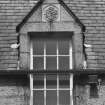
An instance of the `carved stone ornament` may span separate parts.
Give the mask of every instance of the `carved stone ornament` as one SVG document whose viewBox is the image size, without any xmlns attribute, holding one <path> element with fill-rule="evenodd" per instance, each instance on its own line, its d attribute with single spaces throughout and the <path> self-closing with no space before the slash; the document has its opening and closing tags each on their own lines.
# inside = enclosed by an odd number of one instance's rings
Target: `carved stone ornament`
<svg viewBox="0 0 105 105">
<path fill-rule="evenodd" d="M 60 19 L 60 10 L 59 5 L 44 5 L 42 8 L 42 21 L 44 21 L 47 22 L 45 21 L 50 22 L 59 21 Z"/>
</svg>

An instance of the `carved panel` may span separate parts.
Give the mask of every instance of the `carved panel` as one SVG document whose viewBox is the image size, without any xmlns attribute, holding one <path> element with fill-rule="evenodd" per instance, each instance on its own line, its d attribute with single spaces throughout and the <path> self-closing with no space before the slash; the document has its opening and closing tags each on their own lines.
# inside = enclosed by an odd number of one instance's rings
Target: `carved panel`
<svg viewBox="0 0 105 105">
<path fill-rule="evenodd" d="M 42 8 L 42 21 L 47 22 L 49 22 L 60 21 L 60 5 L 58 4 L 52 4 L 50 5 L 43 5 Z"/>
</svg>

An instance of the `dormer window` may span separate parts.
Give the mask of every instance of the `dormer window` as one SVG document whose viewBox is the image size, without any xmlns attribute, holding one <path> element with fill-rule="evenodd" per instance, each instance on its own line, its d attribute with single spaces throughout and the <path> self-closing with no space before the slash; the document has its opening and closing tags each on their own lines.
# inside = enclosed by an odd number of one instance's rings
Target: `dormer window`
<svg viewBox="0 0 105 105">
<path fill-rule="evenodd" d="M 31 69 L 39 72 L 39 73 L 42 71 L 61 71 L 61 70 L 66 72 L 67 71 L 71 69 L 72 69 L 72 37 L 69 35 L 72 33 L 60 33 L 55 32 L 54 34 L 54 38 L 53 36 L 48 38 L 46 37 L 36 37 L 31 38 L 30 54 L 31 58 L 31 63 L 30 67 Z M 61 74 L 57 73 L 53 74 L 49 73 L 51 74 L 44 73 L 46 74 L 37 74 L 39 75 L 32 74 L 30 77 L 31 83 L 30 81 L 31 93 L 31 105 L 70 105 L 71 102 L 70 97 L 70 74 Z M 53 33 L 43 33 L 50 36 Z M 39 32 L 38 34 L 40 35 Z M 69 36 L 68 38 L 66 37 Z M 60 36 L 61 34 L 61 38 Z"/>
</svg>

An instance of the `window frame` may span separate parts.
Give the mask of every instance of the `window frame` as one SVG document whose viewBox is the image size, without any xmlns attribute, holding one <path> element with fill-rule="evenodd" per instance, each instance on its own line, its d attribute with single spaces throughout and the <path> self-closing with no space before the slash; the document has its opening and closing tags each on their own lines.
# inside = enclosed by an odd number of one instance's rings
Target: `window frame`
<svg viewBox="0 0 105 105">
<path fill-rule="evenodd" d="M 49 36 L 52 38 L 57 39 L 55 38 L 64 39 L 70 38 L 70 42 L 69 55 L 68 55 L 70 63 L 69 65 L 69 69 L 72 69 L 73 67 L 73 47 L 72 40 L 72 36 L 68 35 L 70 34 L 70 32 L 66 32 L 67 34 L 67 36 L 64 34 L 65 32 L 61 33 L 63 32 L 51 32 L 47 32 L 47 36 L 46 33 L 46 31 L 42 37 L 42 35 L 38 35 L 36 32 L 36 36 L 35 34 L 34 38 L 38 39 L 42 38 L 41 39 L 48 37 L 46 38 L 49 38 Z M 73 74 L 70 74 L 70 76 L 69 83 L 70 81 L 69 85 L 70 85 L 69 89 L 65 89 L 67 88 L 60 89 L 58 83 L 59 85 L 59 78 L 58 76 L 60 75 L 57 75 L 57 91 L 58 89 L 57 94 L 57 99 L 58 97 L 57 101 L 57 105 L 59 105 L 59 99 L 58 101 L 59 97 L 59 90 L 69 90 L 70 92 L 70 98 L 73 98 L 72 93 L 73 95 L 72 91 L 73 93 L 72 88 L 73 90 Z M 33 84 L 34 86 L 33 81 L 33 76 L 34 75 L 30 74 L 30 105 L 33 105 L 33 89 L 34 91 Z M 30 70 L 33 70 L 33 46 L 32 41 L 31 39 L 30 46 Z M 56 90 L 54 89 L 47 89 L 46 86 L 46 75 L 44 75 L 44 90 L 42 89 L 44 92 L 44 105 L 46 105 L 46 91 L 49 90 Z M 57 46 L 57 56 L 56 54 L 57 58 L 57 71 L 59 70 L 58 61 L 59 63 L 58 59 L 58 55 L 59 57 L 58 52 L 59 54 L 58 49 L 58 43 Z M 45 60 L 46 62 L 46 57 L 44 57 L 44 70 L 46 70 L 46 64 Z M 50 36 L 50 35 L 48 36 L 49 33 L 51 34 L 51 35 L 55 33 L 57 35 L 52 36 L 54 37 Z M 33 37 L 33 33 L 30 33 L 30 36 Z M 44 55 L 46 55 L 46 52 L 44 48 Z M 73 102 L 73 101 L 71 103 L 71 100 L 70 99 L 70 104 L 71 105 L 71 104 L 72 103 L 72 104 L 73 105 Z M 43 34 L 43 33 L 38 32 L 38 33 Z M 62 35 L 59 35 L 60 34 Z"/>
</svg>

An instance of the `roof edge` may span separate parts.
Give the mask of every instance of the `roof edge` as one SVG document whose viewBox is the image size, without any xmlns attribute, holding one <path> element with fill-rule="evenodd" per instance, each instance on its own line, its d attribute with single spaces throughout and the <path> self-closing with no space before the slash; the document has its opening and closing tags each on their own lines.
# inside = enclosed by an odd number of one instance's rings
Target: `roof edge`
<svg viewBox="0 0 105 105">
<path fill-rule="evenodd" d="M 39 7 L 43 4 L 44 0 L 39 0 L 38 2 L 32 9 L 23 19 L 16 27 L 16 32 L 19 32 L 22 27 L 28 20 Z M 84 33 L 86 29 L 85 25 L 80 21 L 80 20 L 73 12 L 63 1 L 64 0 L 58 0 L 58 1 L 64 8 L 73 18 L 79 25 L 81 28 Z"/>
<path fill-rule="evenodd" d="M 58 1 L 64 8 L 74 19 L 79 25 L 81 28 L 84 33 L 86 29 L 85 25 L 80 21 L 80 20 L 74 13 L 63 1 L 64 0 L 58 0 Z"/>
<path fill-rule="evenodd" d="M 39 0 L 37 3 L 32 9 L 23 19 L 17 26 L 16 28 L 16 32 L 19 32 L 22 26 L 26 23 L 29 18 L 30 17 L 31 17 L 36 10 L 41 6 L 44 1 L 45 0 Z"/>
</svg>

